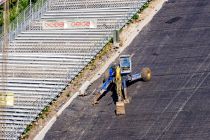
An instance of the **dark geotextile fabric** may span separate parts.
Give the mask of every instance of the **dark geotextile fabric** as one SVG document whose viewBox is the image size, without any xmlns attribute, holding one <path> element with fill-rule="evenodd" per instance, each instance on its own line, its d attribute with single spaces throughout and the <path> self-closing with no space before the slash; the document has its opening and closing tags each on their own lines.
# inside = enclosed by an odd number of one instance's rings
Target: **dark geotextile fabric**
<svg viewBox="0 0 210 140">
<path fill-rule="evenodd" d="M 128 87 L 128 92 L 132 99 L 131 103 L 126 106 L 126 115 L 118 117 L 114 114 L 115 106 L 112 97 L 112 92 L 109 93 L 101 99 L 100 104 L 95 107 L 91 106 L 92 95 L 84 97 L 79 97 L 66 109 L 46 135 L 45 140 L 128 140 L 154 140 L 158 139 L 163 140 L 207 140 L 210 136 L 210 43 L 210 0 L 169 0 L 148 25 L 142 30 L 129 47 L 125 50 L 124 54 L 134 54 L 133 61 L 133 72 L 139 72 L 141 67 L 146 66 L 151 67 L 153 74 L 153 79 L 149 82 L 143 82 L 139 81 Z M 93 91 L 103 79 L 100 79 L 90 87 L 89 92 Z"/>
</svg>

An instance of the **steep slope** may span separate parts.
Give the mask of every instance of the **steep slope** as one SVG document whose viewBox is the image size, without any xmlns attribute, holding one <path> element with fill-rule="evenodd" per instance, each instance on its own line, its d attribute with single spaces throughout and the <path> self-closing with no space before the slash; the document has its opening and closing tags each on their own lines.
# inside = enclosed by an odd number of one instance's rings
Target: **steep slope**
<svg viewBox="0 0 210 140">
<path fill-rule="evenodd" d="M 102 0 L 88 0 L 90 1 L 82 0 L 40 0 L 32 9 L 22 13 L 9 27 L 16 30 L 10 32 L 10 45 L 4 54 L 0 53 L 0 63 L 7 66 L 7 71 L 0 75 L 0 77 L 6 77 L 8 80 L 0 80 L 0 89 L 1 93 L 13 93 L 15 101 L 14 106 L 2 108 L 0 108 L 0 139 L 17 139 L 24 131 L 27 126 L 38 117 L 39 113 L 51 102 L 58 97 L 60 93 L 69 83 L 95 56 L 111 38 L 114 30 L 119 30 L 139 9 L 147 0 L 109 0 L 105 2 Z M 61 29 L 56 28 L 58 22 L 63 23 L 59 25 L 64 25 L 63 22 L 69 21 L 82 20 L 89 21 L 97 21 L 95 28 L 73 28 Z M 47 22 L 51 29 L 43 28 L 43 23 L 45 26 Z M 3 50 L 1 37 L 0 39 L 0 52 Z M 7 57 L 6 61 L 3 59 L 6 55 Z"/>
<path fill-rule="evenodd" d="M 145 66 L 151 67 L 153 74 L 153 80 L 147 83 L 138 82 L 130 86 L 128 90 L 132 99 L 131 103 L 126 106 L 127 115 L 118 117 L 114 114 L 115 106 L 110 93 L 103 97 L 100 104 L 93 108 L 90 103 L 92 96 L 84 97 L 80 97 L 74 100 L 73 104 L 67 108 L 47 134 L 45 140 L 60 139 L 65 140 L 69 139 L 73 140 L 102 139 L 124 139 L 128 140 L 133 139 L 155 140 L 160 139 L 170 140 L 177 139 L 204 140 L 209 139 L 210 133 L 210 93 L 210 77 L 209 73 L 210 67 L 210 50 L 209 48 L 210 42 L 209 38 L 210 34 L 210 1 L 206 0 L 169 0 L 158 14 L 154 18 L 150 24 L 144 28 L 124 53 L 125 54 L 134 54 L 133 60 L 134 64 L 134 72 L 138 72 L 140 67 Z M 100 85 L 101 78 L 91 87 L 90 92 Z"/>
</svg>

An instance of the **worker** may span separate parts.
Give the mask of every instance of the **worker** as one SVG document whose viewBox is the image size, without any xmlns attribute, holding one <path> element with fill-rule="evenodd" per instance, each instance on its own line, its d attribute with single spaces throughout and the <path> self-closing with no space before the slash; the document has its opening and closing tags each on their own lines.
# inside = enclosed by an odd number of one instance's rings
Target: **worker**
<svg viewBox="0 0 210 140">
<path fill-rule="evenodd" d="M 120 66 L 117 66 L 116 70 L 115 81 L 117 89 L 118 99 L 118 101 L 122 101 L 122 83 L 121 70 Z"/>
</svg>

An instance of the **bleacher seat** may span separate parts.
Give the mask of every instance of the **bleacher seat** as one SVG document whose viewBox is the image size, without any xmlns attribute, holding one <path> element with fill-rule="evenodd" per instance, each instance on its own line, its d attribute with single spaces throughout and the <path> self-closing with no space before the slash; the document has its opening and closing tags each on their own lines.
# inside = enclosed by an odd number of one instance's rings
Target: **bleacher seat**
<svg viewBox="0 0 210 140">
<path fill-rule="evenodd" d="M 20 26 L 22 27 L 12 31 L 9 33 L 14 38 L 10 40 L 10 47 L 6 50 L 7 56 L 7 61 L 2 60 L 3 54 L 0 54 L 0 60 L 1 66 L 4 62 L 7 66 L 7 70 L 4 76 L 7 76 L 6 81 L 0 81 L 0 91 L 14 93 L 15 97 L 15 103 L 13 107 L 0 108 L 0 139 L 18 139 L 28 125 L 37 118 L 38 114 L 65 88 L 68 84 L 95 56 L 111 38 L 114 30 L 119 30 L 147 0 L 47 0 L 45 10 L 41 9 L 35 12 L 33 18 L 26 17 Z M 79 18 L 92 19 L 97 19 L 97 28 L 84 29 L 69 29 L 63 30 L 59 29 L 55 30 L 44 30 L 42 27 L 42 22 L 46 20 L 62 20 L 81 19 Z M 3 51 L 1 46 L 0 51 Z M 2 39 L 0 43 L 2 45 Z"/>
</svg>

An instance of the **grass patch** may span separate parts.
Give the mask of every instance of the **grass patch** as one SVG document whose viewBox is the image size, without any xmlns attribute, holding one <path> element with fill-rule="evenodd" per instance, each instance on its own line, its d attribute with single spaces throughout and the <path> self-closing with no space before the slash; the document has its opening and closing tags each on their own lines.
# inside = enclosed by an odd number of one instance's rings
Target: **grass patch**
<svg viewBox="0 0 210 140">
<path fill-rule="evenodd" d="M 144 3 L 144 5 L 139 9 L 137 13 L 140 13 L 145 9 L 149 7 L 149 3 L 153 0 L 149 0 L 148 2 Z"/>
<path fill-rule="evenodd" d="M 139 14 L 137 13 L 133 15 L 132 20 L 136 20 L 139 19 Z"/>
</svg>

